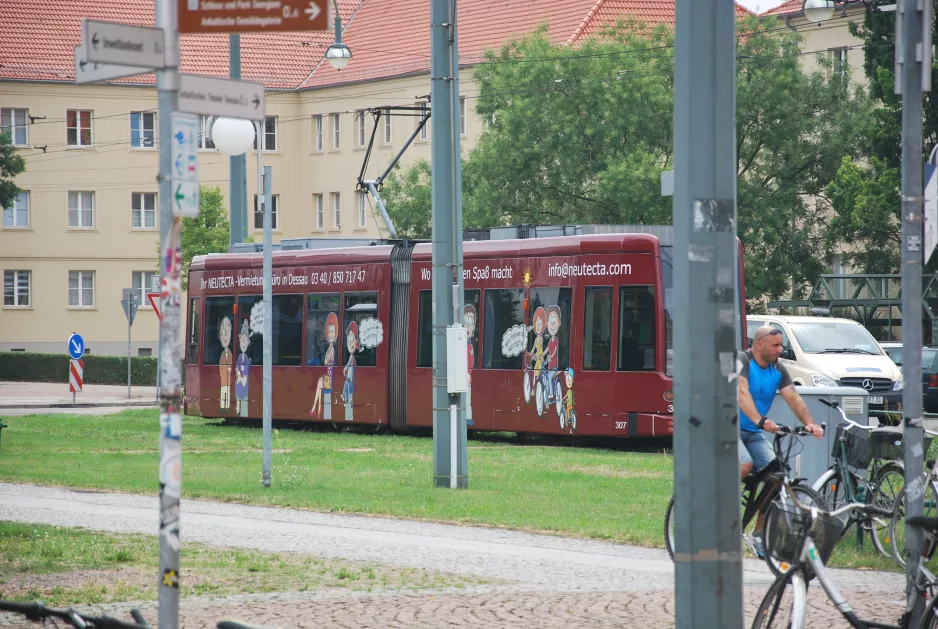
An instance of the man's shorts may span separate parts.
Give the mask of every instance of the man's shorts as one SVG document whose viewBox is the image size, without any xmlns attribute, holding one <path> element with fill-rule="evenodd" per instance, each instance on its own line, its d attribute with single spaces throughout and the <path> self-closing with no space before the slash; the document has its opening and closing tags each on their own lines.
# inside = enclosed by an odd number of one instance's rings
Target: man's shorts
<svg viewBox="0 0 938 629">
<path fill-rule="evenodd" d="M 750 432 L 741 430 L 738 446 L 739 450 L 739 460 L 740 464 L 749 463 L 753 464 L 752 472 L 757 472 L 763 469 L 771 463 L 775 458 L 775 453 L 773 447 L 766 438 L 763 432 Z"/>
</svg>

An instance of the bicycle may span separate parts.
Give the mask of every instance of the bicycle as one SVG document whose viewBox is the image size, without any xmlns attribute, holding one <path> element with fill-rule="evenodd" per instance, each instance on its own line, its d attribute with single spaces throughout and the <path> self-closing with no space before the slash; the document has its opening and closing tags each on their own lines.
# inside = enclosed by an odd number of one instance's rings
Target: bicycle
<svg viewBox="0 0 938 629">
<path fill-rule="evenodd" d="M 746 531 L 755 516 L 759 513 L 765 511 L 763 531 L 752 531 L 756 533 L 764 533 L 770 528 L 770 518 L 775 516 L 768 510 L 777 495 L 785 496 L 779 492 L 781 487 L 788 486 L 801 495 L 805 501 L 823 505 L 823 499 L 815 490 L 804 484 L 805 478 L 790 479 L 788 475 L 791 469 L 788 463 L 795 440 L 789 439 L 787 450 L 782 453 L 782 441 L 784 437 L 802 437 L 809 434 L 804 427 L 793 428 L 779 425 L 774 437 L 775 459 L 767 466 L 758 472 L 751 474 L 741 481 L 743 491 L 741 499 L 741 506 L 743 513 L 741 530 Z M 672 562 L 674 559 L 674 506 L 675 498 L 672 494 L 665 515 L 665 535 L 666 547 Z M 749 536 L 743 533 L 743 540 L 753 554 L 765 560 L 771 571 L 777 575 L 787 570 L 787 566 L 772 560 L 766 548 L 760 557 Z M 763 540 L 768 540 L 767 536 L 763 534 Z"/>
<path fill-rule="evenodd" d="M 857 629 L 911 629 L 909 609 L 904 612 L 897 625 L 886 624 L 860 618 L 833 582 L 826 563 L 846 527 L 845 522 L 840 516 L 853 511 L 860 511 L 870 516 L 886 516 L 890 511 L 869 503 L 851 503 L 834 510 L 820 510 L 815 506 L 806 506 L 791 492 L 791 502 L 786 504 L 779 522 L 786 524 L 776 528 L 773 551 L 778 559 L 790 563 L 791 569 L 778 576 L 763 598 L 752 624 L 752 629 L 767 629 L 771 627 L 790 629 L 804 629 L 808 582 L 816 578 L 825 594 L 851 626 Z M 913 585 L 918 597 L 932 598 L 917 629 L 935 629 L 936 624 L 927 622 L 935 618 L 935 576 L 922 566 Z M 938 518 L 920 517 L 910 519 L 910 523 L 917 527 L 932 521 L 938 529 Z"/>
<path fill-rule="evenodd" d="M 834 462 L 828 470 L 817 479 L 812 488 L 824 498 L 828 507 L 836 509 L 843 505 L 857 502 L 875 504 L 884 509 L 893 510 L 898 493 L 904 485 L 904 472 L 901 428 L 889 427 L 863 426 L 848 419 L 841 405 L 836 401 L 819 398 L 820 402 L 840 413 L 843 423 L 837 426 L 835 442 L 831 452 Z M 891 543 L 893 538 L 889 533 L 889 521 L 879 518 L 861 517 L 854 511 L 848 515 L 844 533 L 856 524 L 858 548 L 863 545 L 863 531 L 870 532 L 875 549 L 885 556 L 893 556 Z M 869 470 L 865 478 L 851 467 L 860 470 Z"/>
<path fill-rule="evenodd" d="M 94 616 L 83 614 L 72 608 L 64 609 L 49 608 L 40 603 L 22 603 L 0 600 L 0 611 L 22 614 L 30 621 L 45 624 L 46 619 L 58 619 L 66 622 L 77 629 L 150 629 L 150 626 L 140 612 L 135 608 L 130 611 L 135 623 L 128 623 L 106 615 L 102 616 Z"/>
</svg>

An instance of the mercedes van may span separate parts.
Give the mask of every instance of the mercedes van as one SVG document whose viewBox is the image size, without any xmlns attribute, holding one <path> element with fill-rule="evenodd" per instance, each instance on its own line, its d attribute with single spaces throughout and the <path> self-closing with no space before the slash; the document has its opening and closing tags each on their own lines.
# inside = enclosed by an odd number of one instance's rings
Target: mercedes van
<svg viewBox="0 0 938 629">
<path fill-rule="evenodd" d="M 901 371 L 867 330 L 857 322 L 849 319 L 808 316 L 747 315 L 747 331 L 750 347 L 755 330 L 766 324 L 782 332 L 783 352 L 779 360 L 788 370 L 796 386 L 847 386 L 865 389 L 868 393 L 868 408 L 871 415 L 878 415 L 884 412 L 897 410 L 902 400 L 903 379 Z"/>
</svg>

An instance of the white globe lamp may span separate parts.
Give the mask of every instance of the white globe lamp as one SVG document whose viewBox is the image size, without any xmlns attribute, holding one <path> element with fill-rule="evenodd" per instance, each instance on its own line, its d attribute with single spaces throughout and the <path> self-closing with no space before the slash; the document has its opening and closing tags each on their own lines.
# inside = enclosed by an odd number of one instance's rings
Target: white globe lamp
<svg viewBox="0 0 938 629">
<path fill-rule="evenodd" d="M 806 19 L 810 22 L 819 23 L 832 18 L 836 8 L 834 0 L 804 0 L 803 5 L 803 11 Z"/>
<path fill-rule="evenodd" d="M 250 120 L 223 117 L 215 120 L 210 132 L 216 148 L 220 151 L 231 156 L 244 154 L 253 144 L 255 137 L 255 126 Z"/>
</svg>

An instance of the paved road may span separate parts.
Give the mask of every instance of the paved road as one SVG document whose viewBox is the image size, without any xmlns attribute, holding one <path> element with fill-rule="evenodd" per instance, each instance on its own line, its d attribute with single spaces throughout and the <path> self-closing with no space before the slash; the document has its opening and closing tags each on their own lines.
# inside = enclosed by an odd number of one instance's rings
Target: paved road
<svg viewBox="0 0 938 629">
<path fill-rule="evenodd" d="M 394 591 L 372 593 L 332 592 L 259 595 L 220 600 L 191 598 L 181 604 L 182 627 L 211 627 L 216 619 L 235 615 L 247 621 L 293 627 L 450 627 L 473 626 L 525 627 L 608 627 L 641 626 L 645 629 L 673 626 L 673 566 L 663 550 L 477 527 L 469 527 L 190 500 L 182 500 L 182 541 L 363 560 L 509 580 L 510 584 L 476 588 L 470 591 L 409 593 Z M 0 519 L 82 527 L 107 531 L 156 533 L 157 497 L 99 493 L 0 483 Z M 836 570 L 837 582 L 854 602 L 880 620 L 895 621 L 901 611 L 902 574 Z M 772 577 L 762 563 L 745 561 L 747 617 L 751 616 Z M 811 625 L 826 628 L 843 626 L 835 612 L 815 590 L 811 599 Z M 143 604 L 144 614 L 155 620 L 154 604 Z"/>
<path fill-rule="evenodd" d="M 0 415 L 8 415 L 38 412 L 72 412 L 90 407 L 157 405 L 156 388 L 152 386 L 132 386 L 130 398 L 125 385 L 107 385 L 85 384 L 81 393 L 76 393 L 74 405 L 68 383 L 19 382 L 0 381 Z"/>
</svg>

